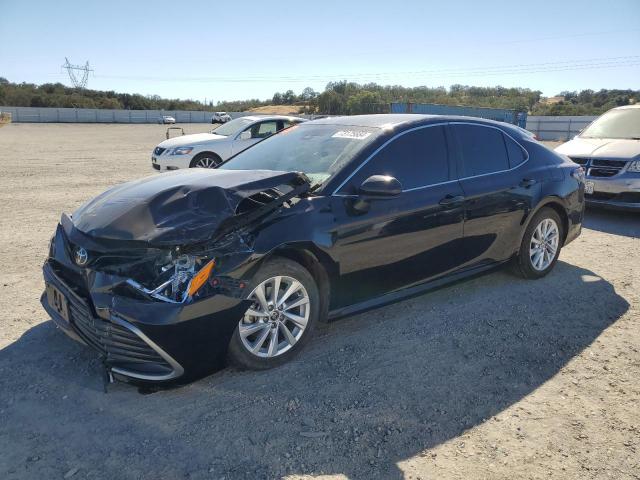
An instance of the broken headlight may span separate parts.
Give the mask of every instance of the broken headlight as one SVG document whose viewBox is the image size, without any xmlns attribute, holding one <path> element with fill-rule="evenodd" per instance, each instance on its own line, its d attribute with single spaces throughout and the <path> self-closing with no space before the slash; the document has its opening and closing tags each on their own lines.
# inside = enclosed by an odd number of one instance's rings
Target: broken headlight
<svg viewBox="0 0 640 480">
<path fill-rule="evenodd" d="M 127 280 L 128 284 L 154 298 L 173 303 L 182 303 L 196 294 L 208 280 L 215 265 L 215 259 L 184 254 L 173 257 L 169 254 L 163 257 L 158 263 L 157 277 L 146 286 L 132 279 Z"/>
</svg>

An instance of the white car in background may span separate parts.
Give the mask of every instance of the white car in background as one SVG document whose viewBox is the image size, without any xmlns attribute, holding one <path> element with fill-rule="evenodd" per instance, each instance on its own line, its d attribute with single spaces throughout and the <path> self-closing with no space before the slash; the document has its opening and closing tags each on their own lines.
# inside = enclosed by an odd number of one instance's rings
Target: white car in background
<svg viewBox="0 0 640 480">
<path fill-rule="evenodd" d="M 175 118 L 172 116 L 166 115 L 164 115 L 159 117 L 158 122 L 160 124 L 175 124 L 176 122 Z"/>
<path fill-rule="evenodd" d="M 161 142 L 152 152 L 152 167 L 156 170 L 162 171 L 186 168 L 215 168 L 230 157 L 258 142 L 281 130 L 305 121 L 305 119 L 297 117 L 273 115 L 274 116 L 247 116 L 230 121 L 207 133 L 178 136 Z"/>
<path fill-rule="evenodd" d="M 231 116 L 225 112 L 214 112 L 214 113 L 211 119 L 211 123 L 213 124 L 220 123 L 224 124 L 225 123 L 232 120 Z"/>
</svg>

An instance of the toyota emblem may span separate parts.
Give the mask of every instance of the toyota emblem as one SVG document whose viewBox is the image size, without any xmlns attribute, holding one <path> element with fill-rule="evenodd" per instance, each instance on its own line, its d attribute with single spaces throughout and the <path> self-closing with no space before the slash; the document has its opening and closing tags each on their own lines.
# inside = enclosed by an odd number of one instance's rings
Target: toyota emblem
<svg viewBox="0 0 640 480">
<path fill-rule="evenodd" d="M 87 264 L 88 260 L 88 252 L 83 247 L 79 247 L 75 252 L 75 261 L 78 266 L 83 266 Z"/>
</svg>

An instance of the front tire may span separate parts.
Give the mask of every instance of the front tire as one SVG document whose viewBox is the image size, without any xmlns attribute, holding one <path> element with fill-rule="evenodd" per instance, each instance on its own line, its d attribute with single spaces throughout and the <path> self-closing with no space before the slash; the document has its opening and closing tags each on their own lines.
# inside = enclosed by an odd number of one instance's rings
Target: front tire
<svg viewBox="0 0 640 480">
<path fill-rule="evenodd" d="M 239 366 L 250 369 L 268 369 L 285 363 L 298 353 L 313 335 L 320 313 L 320 297 L 316 283 L 310 273 L 298 263 L 284 258 L 271 259 L 261 267 L 251 281 L 248 298 L 254 302 L 240 320 L 229 345 L 229 354 L 231 362 Z"/>
<path fill-rule="evenodd" d="M 562 247 L 564 237 L 563 226 L 560 216 L 553 208 L 545 207 L 536 213 L 526 229 L 516 260 L 516 270 L 518 274 L 527 279 L 536 279 L 545 276 L 552 270 L 556 263 Z"/>
<path fill-rule="evenodd" d="M 222 159 L 217 155 L 213 153 L 208 152 L 204 152 L 195 156 L 190 163 L 189 168 L 216 168 L 222 163 Z"/>
</svg>

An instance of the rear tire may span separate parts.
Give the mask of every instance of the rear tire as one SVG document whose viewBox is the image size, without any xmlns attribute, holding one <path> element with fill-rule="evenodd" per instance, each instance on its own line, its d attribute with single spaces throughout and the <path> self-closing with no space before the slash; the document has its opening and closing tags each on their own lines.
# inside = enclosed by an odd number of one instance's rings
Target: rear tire
<svg viewBox="0 0 640 480">
<path fill-rule="evenodd" d="M 564 237 L 563 224 L 559 215 L 554 209 L 545 206 L 533 217 L 526 230 L 522 240 L 518 254 L 515 260 L 515 271 L 525 279 L 536 279 L 544 277 L 552 270 L 556 263 L 562 247 Z"/>
<path fill-rule="evenodd" d="M 216 168 L 222 163 L 222 159 L 216 154 L 208 152 L 202 152 L 194 157 L 190 163 L 189 168 Z"/>
<path fill-rule="evenodd" d="M 315 281 L 310 273 L 298 263 L 284 258 L 275 258 L 266 262 L 258 271 L 250 283 L 247 297 L 255 302 L 239 321 L 229 345 L 229 355 L 231 363 L 244 368 L 260 370 L 267 369 L 283 364 L 296 355 L 311 338 L 319 318 L 320 310 L 320 294 Z"/>
</svg>

